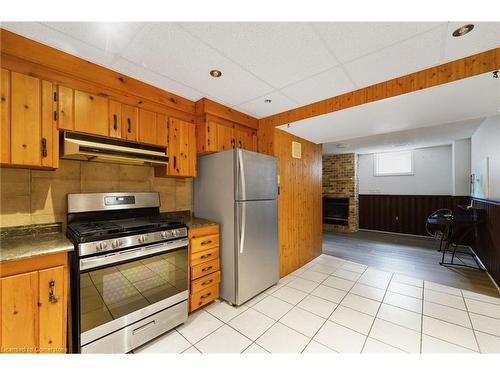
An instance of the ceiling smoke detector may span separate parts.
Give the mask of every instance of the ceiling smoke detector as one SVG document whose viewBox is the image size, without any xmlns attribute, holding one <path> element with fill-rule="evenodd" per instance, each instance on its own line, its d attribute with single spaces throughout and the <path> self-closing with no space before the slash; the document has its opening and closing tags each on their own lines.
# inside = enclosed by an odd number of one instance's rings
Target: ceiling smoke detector
<svg viewBox="0 0 500 375">
<path fill-rule="evenodd" d="M 211 76 L 215 78 L 218 78 L 222 76 L 222 72 L 219 70 L 211 70 L 210 73 Z"/>
<path fill-rule="evenodd" d="M 265 99 L 264 102 L 265 103 L 269 104 L 270 103 L 273 101 L 270 99 Z"/>
<path fill-rule="evenodd" d="M 460 37 L 465 35 L 471 31 L 473 30 L 474 26 L 473 24 L 468 24 L 463 26 L 462 26 L 454 31 L 452 34 L 453 37 Z"/>
</svg>

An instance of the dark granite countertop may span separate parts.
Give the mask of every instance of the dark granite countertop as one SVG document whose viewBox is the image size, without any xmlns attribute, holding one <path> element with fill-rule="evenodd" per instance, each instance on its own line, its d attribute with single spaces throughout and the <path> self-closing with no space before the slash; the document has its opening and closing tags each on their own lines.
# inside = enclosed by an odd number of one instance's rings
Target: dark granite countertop
<svg viewBox="0 0 500 375">
<path fill-rule="evenodd" d="M 197 228 L 214 225 L 218 225 L 219 224 L 208 219 L 201 218 L 191 215 L 190 211 L 177 211 L 175 212 L 171 212 L 161 213 L 161 216 L 165 217 L 185 223 L 189 228 Z"/>
<path fill-rule="evenodd" d="M 53 254 L 61 252 L 69 252 L 74 250 L 74 245 L 70 242 L 62 231 L 62 223 L 47 224 L 20 226 L 14 227 L 0 228 L 0 262 L 19 260 L 39 256 Z"/>
</svg>

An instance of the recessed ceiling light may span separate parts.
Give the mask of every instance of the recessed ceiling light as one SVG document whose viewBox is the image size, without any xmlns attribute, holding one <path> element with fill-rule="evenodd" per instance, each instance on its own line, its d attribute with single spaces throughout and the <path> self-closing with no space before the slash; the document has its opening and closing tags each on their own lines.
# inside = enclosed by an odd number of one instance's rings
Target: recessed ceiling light
<svg viewBox="0 0 500 375">
<path fill-rule="evenodd" d="M 339 143 L 335 145 L 337 148 L 346 148 L 347 146 L 347 145 L 343 143 Z"/>
<path fill-rule="evenodd" d="M 459 37 L 463 36 L 473 30 L 474 26 L 473 24 L 469 24 L 462 26 L 454 31 L 452 34 L 453 37 Z"/>
<path fill-rule="evenodd" d="M 272 102 L 272 100 L 270 99 L 265 99 L 264 102 L 268 104 Z"/>
<path fill-rule="evenodd" d="M 215 78 L 218 78 L 222 76 L 222 72 L 219 70 L 211 70 L 210 73 L 211 76 Z"/>
</svg>

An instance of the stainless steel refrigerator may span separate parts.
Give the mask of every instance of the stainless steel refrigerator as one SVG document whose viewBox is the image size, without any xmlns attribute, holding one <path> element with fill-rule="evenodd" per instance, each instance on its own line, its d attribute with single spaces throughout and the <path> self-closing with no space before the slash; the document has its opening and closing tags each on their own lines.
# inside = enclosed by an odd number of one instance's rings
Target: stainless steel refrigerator
<svg viewBox="0 0 500 375">
<path fill-rule="evenodd" d="M 194 180 L 194 212 L 196 216 L 207 218 L 219 222 L 221 231 L 220 248 L 221 274 L 220 297 L 234 305 L 240 305 L 278 282 L 279 278 L 278 248 L 277 201 L 278 192 L 277 175 L 277 161 L 274 157 L 239 149 L 235 149 L 198 157 L 197 176 Z"/>
</svg>

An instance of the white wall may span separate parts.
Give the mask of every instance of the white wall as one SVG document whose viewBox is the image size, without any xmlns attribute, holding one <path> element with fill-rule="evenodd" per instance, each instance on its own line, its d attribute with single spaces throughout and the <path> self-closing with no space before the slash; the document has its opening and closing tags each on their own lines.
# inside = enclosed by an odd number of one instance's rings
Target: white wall
<svg viewBox="0 0 500 375">
<path fill-rule="evenodd" d="M 500 201 L 500 116 L 497 115 L 486 119 L 483 122 L 473 135 L 471 138 L 471 159 L 472 173 L 476 173 L 475 169 L 479 162 L 489 156 L 489 188 L 490 194 L 489 199 L 497 201 Z"/>
<path fill-rule="evenodd" d="M 404 195 L 452 195 L 452 145 L 424 148 L 414 150 L 414 175 L 408 176 L 392 176 L 374 177 L 374 154 L 369 154 L 359 155 L 358 159 L 359 163 L 359 194 L 381 194 Z"/>
<path fill-rule="evenodd" d="M 452 141 L 452 148 L 452 195 L 457 196 L 470 196 L 470 185 L 471 163 L 471 138 Z"/>
</svg>

